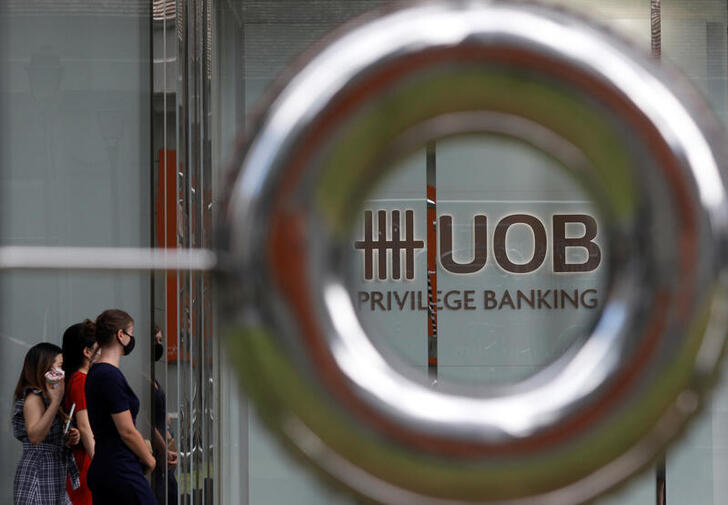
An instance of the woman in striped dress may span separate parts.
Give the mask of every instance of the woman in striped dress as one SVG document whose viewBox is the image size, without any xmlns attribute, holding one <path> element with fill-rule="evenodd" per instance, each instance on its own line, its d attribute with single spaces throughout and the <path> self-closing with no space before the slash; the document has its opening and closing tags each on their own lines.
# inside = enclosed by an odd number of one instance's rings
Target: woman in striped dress
<svg viewBox="0 0 728 505">
<path fill-rule="evenodd" d="M 66 490 L 66 475 L 70 474 L 74 484 L 78 487 L 78 471 L 68 446 L 77 444 L 80 438 L 79 430 L 72 428 L 64 438 L 64 424 L 60 407 L 64 392 L 63 376 L 61 372 L 62 360 L 61 348 L 49 343 L 40 343 L 31 348 L 26 355 L 24 365 L 14 395 L 15 403 L 12 421 L 14 436 L 23 443 L 23 453 L 14 477 L 14 505 L 70 505 Z"/>
</svg>

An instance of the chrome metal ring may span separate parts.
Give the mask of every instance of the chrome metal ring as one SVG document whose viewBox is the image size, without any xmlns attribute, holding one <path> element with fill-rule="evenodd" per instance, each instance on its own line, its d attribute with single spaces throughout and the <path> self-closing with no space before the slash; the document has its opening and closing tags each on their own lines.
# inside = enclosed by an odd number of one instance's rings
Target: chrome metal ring
<svg viewBox="0 0 728 505">
<path fill-rule="evenodd" d="M 223 215 L 222 253 L 229 271 L 221 280 L 227 295 L 228 337 L 232 357 L 261 416 L 295 452 L 304 456 L 324 475 L 373 500 L 388 504 L 523 503 L 577 504 L 598 495 L 647 465 L 695 412 L 717 369 L 728 321 L 725 256 L 728 218 L 721 134 L 708 109 L 683 79 L 605 30 L 559 9 L 528 2 L 430 1 L 380 11 L 340 33 L 306 61 L 269 102 L 243 150 Z M 427 142 L 456 134 L 474 132 L 506 135 L 523 140 L 561 160 L 566 169 L 590 191 L 605 219 L 610 282 L 606 302 L 588 340 L 536 377 L 496 391 L 462 393 L 430 389 L 397 370 L 380 354 L 363 330 L 346 287 L 341 259 L 349 247 L 347 231 L 367 189 L 385 172 L 389 160 Z"/>
</svg>

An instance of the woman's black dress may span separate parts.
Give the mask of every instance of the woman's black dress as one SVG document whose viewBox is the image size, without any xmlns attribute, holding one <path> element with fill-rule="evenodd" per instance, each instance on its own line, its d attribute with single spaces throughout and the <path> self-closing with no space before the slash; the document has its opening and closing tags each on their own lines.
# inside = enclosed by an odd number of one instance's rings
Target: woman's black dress
<svg viewBox="0 0 728 505">
<path fill-rule="evenodd" d="M 122 372 L 115 366 L 105 363 L 97 363 L 92 366 L 87 376 L 85 389 L 89 421 L 95 438 L 95 453 L 88 472 L 87 482 L 92 494 L 93 502 L 108 505 L 123 504 L 156 505 L 156 499 L 144 475 L 143 466 L 136 456 L 122 440 L 114 423 L 112 415 L 126 410 L 130 411 L 134 424 L 139 410 L 139 400 L 129 386 Z"/>
</svg>

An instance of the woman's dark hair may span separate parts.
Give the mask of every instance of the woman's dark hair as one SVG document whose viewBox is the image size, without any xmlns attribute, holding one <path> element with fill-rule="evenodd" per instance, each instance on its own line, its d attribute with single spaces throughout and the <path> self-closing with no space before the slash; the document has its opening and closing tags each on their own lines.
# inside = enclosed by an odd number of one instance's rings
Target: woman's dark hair
<svg viewBox="0 0 728 505">
<path fill-rule="evenodd" d="M 15 400 L 24 398 L 26 389 L 31 388 L 43 390 L 45 383 L 44 374 L 50 370 L 58 354 L 62 353 L 61 348 L 54 344 L 44 342 L 34 345 L 26 354 L 22 371 L 17 384 L 14 395 Z"/>
<path fill-rule="evenodd" d="M 161 329 L 159 325 L 155 323 L 153 326 L 151 335 L 152 339 L 153 342 L 157 334 L 161 332 Z"/>
<path fill-rule="evenodd" d="M 84 357 L 83 353 L 84 349 L 92 347 L 96 343 L 95 334 L 95 323 L 88 318 L 82 322 L 75 324 L 66 329 L 63 335 L 62 346 L 64 361 L 63 367 L 66 381 L 70 380 L 71 376 L 80 368 L 83 363 Z"/>
<path fill-rule="evenodd" d="M 104 347 L 112 342 L 116 333 L 120 330 L 126 330 L 126 328 L 134 323 L 133 319 L 127 312 L 117 309 L 110 309 L 101 313 L 97 318 L 95 323 L 96 327 L 95 333 L 96 339 L 100 346 Z"/>
</svg>

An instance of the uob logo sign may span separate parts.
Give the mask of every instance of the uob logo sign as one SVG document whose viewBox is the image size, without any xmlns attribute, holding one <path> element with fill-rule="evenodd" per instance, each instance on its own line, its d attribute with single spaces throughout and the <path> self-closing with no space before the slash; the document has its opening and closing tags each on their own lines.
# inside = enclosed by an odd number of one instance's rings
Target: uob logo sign
<svg viewBox="0 0 728 505">
<path fill-rule="evenodd" d="M 456 260 L 453 254 L 454 246 L 453 216 L 441 215 L 437 221 L 438 241 L 437 255 L 443 274 L 476 275 L 494 267 L 504 274 L 527 275 L 548 268 L 552 274 L 584 274 L 596 271 L 602 262 L 602 252 L 597 242 L 598 226 L 596 219 L 588 214 L 553 214 L 548 221 L 527 213 L 513 213 L 498 219 L 490 235 L 489 220 L 486 214 L 476 213 L 469 224 L 472 238 L 469 252 L 461 253 L 468 257 L 469 261 Z M 411 281 L 417 277 L 415 255 L 426 248 L 426 242 L 415 236 L 415 211 L 410 210 L 365 211 L 363 217 L 363 239 L 354 242 L 354 248 L 363 254 L 363 280 Z M 477 295 L 475 290 L 453 290 L 437 293 L 445 308 L 450 310 L 501 309 L 539 309 L 596 308 L 598 292 L 594 289 L 552 289 L 545 287 L 540 289 L 494 291 L 487 288 Z M 371 310 L 427 310 L 427 295 L 418 291 L 387 291 L 371 290 L 358 292 L 359 307 Z M 524 226 L 532 236 L 531 251 L 520 250 L 517 258 L 513 258 L 514 247 L 509 238 L 509 230 Z M 581 258 L 578 262 L 569 258 L 567 251 L 578 252 Z M 567 232 L 569 227 L 581 228 L 580 235 Z M 519 258 L 529 258 L 525 263 Z"/>
</svg>

